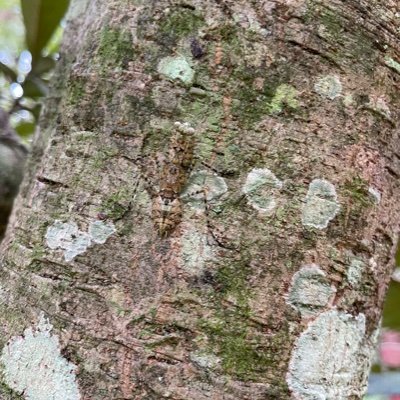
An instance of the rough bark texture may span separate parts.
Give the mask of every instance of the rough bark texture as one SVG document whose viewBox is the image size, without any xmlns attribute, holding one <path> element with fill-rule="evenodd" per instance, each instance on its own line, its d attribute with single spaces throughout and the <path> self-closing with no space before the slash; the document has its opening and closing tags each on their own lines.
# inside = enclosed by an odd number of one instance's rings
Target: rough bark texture
<svg viewBox="0 0 400 400">
<path fill-rule="evenodd" d="M 72 5 L 53 96 L 48 102 L 26 178 L 2 250 L 0 319 L 4 392 L 13 398 L 22 393 L 28 399 L 199 399 L 360 399 L 363 392 L 387 283 L 391 273 L 392 251 L 396 243 L 400 201 L 399 112 L 400 49 L 397 40 L 400 11 L 396 1 L 324 1 L 76 0 Z"/>
</svg>

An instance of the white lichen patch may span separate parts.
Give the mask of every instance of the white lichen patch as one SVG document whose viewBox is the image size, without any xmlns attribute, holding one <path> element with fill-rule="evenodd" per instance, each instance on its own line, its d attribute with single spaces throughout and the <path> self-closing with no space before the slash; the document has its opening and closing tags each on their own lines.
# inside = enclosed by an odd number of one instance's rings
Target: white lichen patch
<svg viewBox="0 0 400 400">
<path fill-rule="evenodd" d="M 223 178 L 214 173 L 211 173 L 206 170 L 196 172 L 191 175 L 185 188 L 182 193 L 181 198 L 192 207 L 198 209 L 204 209 L 206 202 L 210 202 L 217 199 L 227 192 L 228 190 L 227 184 Z"/>
<path fill-rule="evenodd" d="M 76 223 L 63 223 L 60 221 L 55 221 L 55 223 L 47 229 L 46 238 L 47 244 L 51 249 L 64 248 L 68 247 L 71 242 L 73 237 L 77 235 L 79 230 Z"/>
<path fill-rule="evenodd" d="M 343 100 L 343 104 L 347 107 L 351 107 L 350 106 L 354 105 L 354 100 L 352 94 L 349 93 L 344 96 L 342 102 Z"/>
<path fill-rule="evenodd" d="M 302 222 L 304 226 L 313 227 L 319 229 L 323 229 L 327 227 L 329 222 L 336 216 L 340 209 L 335 188 L 333 184 L 326 180 L 322 179 L 314 179 L 310 184 L 303 208 L 302 215 Z"/>
<path fill-rule="evenodd" d="M 318 314 L 322 309 L 328 305 L 332 297 L 336 292 L 335 287 L 331 284 L 323 271 L 316 265 L 313 264 L 302 267 L 299 271 L 294 274 L 288 296 L 288 303 L 298 310 L 299 310 L 302 316 L 305 317 L 312 316 Z"/>
<path fill-rule="evenodd" d="M 115 226 L 111 223 L 107 223 L 102 221 L 95 221 L 90 223 L 89 228 L 89 233 L 80 230 L 75 222 L 67 222 L 55 221 L 54 224 L 48 227 L 45 237 L 47 246 L 51 249 L 61 249 L 64 253 L 64 259 L 68 262 L 73 260 L 78 255 L 83 254 L 92 243 L 104 244 L 110 235 L 116 232 Z"/>
<path fill-rule="evenodd" d="M 193 127 L 187 122 L 182 123 L 178 121 L 174 123 L 174 126 L 182 133 L 190 135 L 195 133 L 195 131 Z"/>
<path fill-rule="evenodd" d="M 74 237 L 68 247 L 66 247 L 64 253 L 64 257 L 66 261 L 70 261 L 74 259 L 77 255 L 83 254 L 89 246 L 90 246 L 91 242 L 90 238 L 87 233 L 83 232 L 79 232 L 76 237 Z"/>
<path fill-rule="evenodd" d="M 213 254 L 212 247 L 208 244 L 206 235 L 201 233 L 194 229 L 190 229 L 182 236 L 181 247 L 181 252 L 182 266 L 185 271 L 191 275 L 198 275 L 202 273 L 204 269 L 206 261 L 213 258 Z"/>
<path fill-rule="evenodd" d="M 11 339 L 3 349 L 0 359 L 3 367 L 3 376 L 6 383 L 12 389 L 21 394 L 23 393 L 26 400 L 77 400 L 81 398 L 75 376 L 76 367 L 61 356 L 59 341 L 56 335 L 51 335 L 52 325 L 42 316 L 36 329 L 29 328 L 25 330 L 23 336 L 18 336 Z"/>
<path fill-rule="evenodd" d="M 193 80 L 194 76 L 194 71 L 191 67 L 186 58 L 182 56 L 178 56 L 174 57 L 169 56 L 164 58 L 159 62 L 157 70 L 161 74 L 173 80 L 177 79 L 181 80 L 184 84 L 191 84 Z"/>
<path fill-rule="evenodd" d="M 55 223 L 48 228 L 45 236 L 47 245 L 51 249 L 60 249 L 64 250 L 64 257 L 66 261 L 70 261 L 78 255 L 84 253 L 91 242 L 89 235 L 79 230 L 77 224 L 74 222 L 68 222 L 64 223 L 60 221 L 55 221 Z"/>
<path fill-rule="evenodd" d="M 248 175 L 245 183 L 242 189 L 246 196 L 250 205 L 260 212 L 269 213 L 276 207 L 276 193 L 282 188 L 283 184 L 268 168 L 254 168 Z"/>
<path fill-rule="evenodd" d="M 291 356 L 287 378 L 288 385 L 292 392 L 295 399 L 308 400 L 325 400 L 359 398 L 360 381 L 366 380 L 365 372 L 370 359 L 365 353 L 365 317 L 362 313 L 355 317 L 347 313 L 334 310 L 330 310 L 319 315 L 298 338 Z"/>
<path fill-rule="evenodd" d="M 385 57 L 385 64 L 389 67 L 393 69 L 395 71 L 399 73 L 400 73 L 400 63 L 396 61 L 390 57 L 386 56 L 388 57 Z"/>
<path fill-rule="evenodd" d="M 353 287 L 357 286 L 360 282 L 362 278 L 362 275 L 366 267 L 365 263 L 363 261 L 356 258 L 352 258 L 350 262 L 350 264 L 347 270 L 346 276 L 347 280 Z"/>
<path fill-rule="evenodd" d="M 201 368 L 206 369 L 214 369 L 220 365 L 221 361 L 218 357 L 213 354 L 197 351 L 199 352 L 194 352 L 190 353 L 190 360 L 196 365 Z"/>
<path fill-rule="evenodd" d="M 338 76 L 334 75 L 329 75 L 320 77 L 314 85 L 315 92 L 322 96 L 331 100 L 335 99 L 337 97 L 341 95 L 342 89 L 342 85 L 340 80 Z"/>
<path fill-rule="evenodd" d="M 94 242 L 98 244 L 104 244 L 109 237 L 114 233 L 116 232 L 116 229 L 113 223 L 100 221 L 101 220 L 97 220 L 90 223 L 89 228 L 89 235 L 90 237 L 93 241 Z"/>
<path fill-rule="evenodd" d="M 381 200 L 381 194 L 378 190 L 373 187 L 369 187 L 368 190 L 368 192 L 371 196 L 375 204 L 379 204 Z"/>
</svg>

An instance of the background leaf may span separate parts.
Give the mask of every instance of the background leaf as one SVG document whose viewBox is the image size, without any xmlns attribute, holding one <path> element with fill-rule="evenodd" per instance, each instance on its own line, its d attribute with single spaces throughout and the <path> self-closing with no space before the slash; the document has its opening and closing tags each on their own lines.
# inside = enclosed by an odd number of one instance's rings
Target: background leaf
<svg viewBox="0 0 400 400">
<path fill-rule="evenodd" d="M 0 71 L 4 73 L 7 77 L 8 78 L 13 82 L 14 81 L 16 81 L 17 77 L 17 73 L 9 67 L 6 65 L 0 62 Z"/>
<path fill-rule="evenodd" d="M 55 60 L 50 57 L 39 57 L 33 66 L 32 72 L 36 75 L 40 75 L 51 70 L 55 67 Z"/>
<path fill-rule="evenodd" d="M 47 43 L 58 26 L 67 9 L 70 0 L 21 0 L 22 12 L 26 30 L 26 40 L 28 48 L 32 55 L 34 63 Z"/>
<path fill-rule="evenodd" d="M 29 76 L 24 82 L 22 86 L 24 92 L 24 96 L 34 98 L 38 98 L 43 96 L 47 94 L 48 89 L 46 84 L 41 78 L 33 76 Z"/>
<path fill-rule="evenodd" d="M 19 135 L 20 136 L 25 138 L 31 136 L 34 132 L 36 125 L 34 122 L 22 122 L 17 125 L 16 125 L 15 129 Z"/>
</svg>

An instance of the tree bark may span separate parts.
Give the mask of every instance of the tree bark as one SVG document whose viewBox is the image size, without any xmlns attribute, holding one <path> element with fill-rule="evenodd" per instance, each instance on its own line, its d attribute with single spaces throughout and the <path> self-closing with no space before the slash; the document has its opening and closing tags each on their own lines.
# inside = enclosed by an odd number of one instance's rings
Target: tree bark
<svg viewBox="0 0 400 400">
<path fill-rule="evenodd" d="M 397 238 L 400 199 L 399 112 L 400 47 L 397 40 L 400 9 L 396 1 L 282 1 L 73 0 L 68 16 L 68 23 L 52 95 L 47 101 L 26 176 L 1 251 L 1 336 L 4 397 L 38 399 L 180 399 L 360 399 L 364 391 Z"/>
</svg>

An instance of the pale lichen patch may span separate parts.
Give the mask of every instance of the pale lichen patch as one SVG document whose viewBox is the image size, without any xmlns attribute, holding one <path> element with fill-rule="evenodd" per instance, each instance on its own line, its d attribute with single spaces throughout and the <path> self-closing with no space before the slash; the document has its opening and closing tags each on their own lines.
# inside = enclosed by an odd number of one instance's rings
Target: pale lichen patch
<svg viewBox="0 0 400 400">
<path fill-rule="evenodd" d="M 346 276 L 347 280 L 353 287 L 357 286 L 360 282 L 362 278 L 363 272 L 364 271 L 366 267 L 365 263 L 361 260 L 356 258 L 352 258 L 350 262 L 350 264 L 347 270 Z"/>
<path fill-rule="evenodd" d="M 220 365 L 221 361 L 218 357 L 213 354 L 197 351 L 198 352 L 194 352 L 190 353 L 190 359 L 194 364 L 203 369 L 214 369 Z"/>
<path fill-rule="evenodd" d="M 67 222 L 55 221 L 53 225 L 49 226 L 45 235 L 46 243 L 51 250 L 60 249 L 64 251 L 64 259 L 68 262 L 73 260 L 78 254 L 83 254 L 92 243 L 104 244 L 110 235 L 116 232 L 115 226 L 111 223 L 100 221 L 91 222 L 89 226 L 89 233 L 80 230 L 75 222 Z"/>
<path fill-rule="evenodd" d="M 368 192 L 371 196 L 372 197 L 375 204 L 379 204 L 381 200 L 381 195 L 380 191 L 379 191 L 373 187 L 369 187 L 368 190 Z"/>
<path fill-rule="evenodd" d="M 260 212 L 269 213 L 276 207 L 276 193 L 282 188 L 283 184 L 268 168 L 254 168 L 248 175 L 245 183 L 242 189 L 246 196 L 250 205 L 251 205 Z"/>
<path fill-rule="evenodd" d="M 195 132 L 194 128 L 187 122 L 181 123 L 183 122 L 176 121 L 174 124 L 175 127 L 181 132 L 188 135 L 194 134 Z"/>
<path fill-rule="evenodd" d="M 84 232 L 79 232 L 76 237 L 74 237 L 69 247 L 65 248 L 64 255 L 64 257 L 66 261 L 70 261 L 74 259 L 77 255 L 83 254 L 90 245 L 91 243 L 90 237 Z"/>
<path fill-rule="evenodd" d="M 334 75 L 328 75 L 326 76 L 320 77 L 314 85 L 315 92 L 322 96 L 331 100 L 335 99 L 337 97 L 341 95 L 342 89 L 342 85 L 338 76 Z"/>
<path fill-rule="evenodd" d="M 298 310 L 299 310 L 302 316 L 306 317 L 315 315 L 328 305 L 332 297 L 336 292 L 335 287 L 331 284 L 323 271 L 316 265 L 313 264 L 302 267 L 299 271 L 294 274 L 288 296 L 288 303 Z"/>
<path fill-rule="evenodd" d="M 84 253 L 91 242 L 89 235 L 79 230 L 77 224 L 74 222 L 68 222 L 64 223 L 60 221 L 55 221 L 54 224 L 48 227 L 45 238 L 47 244 L 50 249 L 60 249 L 64 250 L 64 257 L 66 261 L 70 261 L 78 255 Z"/>
<path fill-rule="evenodd" d="M 195 172 L 191 175 L 187 184 L 180 197 L 191 206 L 197 209 L 204 209 L 206 202 L 210 202 L 219 198 L 229 190 L 224 179 L 216 174 L 203 169 L 202 171 Z"/>
<path fill-rule="evenodd" d="M 284 105 L 292 109 L 295 109 L 299 107 L 299 102 L 297 99 L 298 92 L 293 86 L 286 84 L 282 84 L 277 87 L 275 94 L 271 101 L 269 105 L 269 113 L 276 114 L 282 112 Z"/>
<path fill-rule="evenodd" d="M 359 398 L 362 394 L 360 390 L 360 382 L 365 385 L 366 375 L 364 371 L 368 370 L 369 358 L 367 353 L 371 350 L 366 344 L 365 331 L 365 317 L 362 313 L 355 317 L 346 313 L 335 310 L 330 310 L 319 315 L 298 338 L 291 356 L 287 378 L 288 385 L 296 399 L 309 400 L 317 400 Z"/>
<path fill-rule="evenodd" d="M 26 400 L 77 400 L 81 398 L 75 376 L 76 366 L 66 360 L 61 354 L 59 342 L 57 336 L 51 335 L 52 325 L 42 316 L 36 329 L 29 328 L 25 330 L 23 335 L 12 338 L 3 349 L 0 359 L 3 366 L 3 373 L 4 379 L 7 385 L 18 393 L 23 393 Z"/>
<path fill-rule="evenodd" d="M 327 227 L 329 222 L 335 217 L 340 209 L 335 188 L 333 184 L 326 180 L 322 179 L 314 179 L 310 184 L 303 209 L 302 216 L 302 222 L 304 226 L 313 227 L 319 229 L 323 229 Z"/>
<path fill-rule="evenodd" d="M 73 236 L 76 236 L 79 230 L 76 223 L 63 223 L 60 221 L 55 221 L 53 225 L 49 227 L 46 234 L 46 238 L 47 244 L 51 249 L 64 248 L 69 246 Z"/>
<path fill-rule="evenodd" d="M 385 59 L 385 64 L 392 69 L 397 72 L 400 73 L 400 63 L 396 61 L 392 58 L 388 56 Z"/>
<path fill-rule="evenodd" d="M 104 222 L 99 220 L 98 221 L 94 221 L 90 223 L 89 228 L 89 235 L 93 241 L 94 242 L 98 244 L 104 244 L 109 237 L 114 233 L 116 232 L 116 229 L 113 223 L 108 222 Z"/>
<path fill-rule="evenodd" d="M 206 261 L 213 258 L 213 252 L 211 246 L 208 244 L 206 235 L 199 232 L 193 228 L 189 228 L 182 237 L 181 248 L 181 252 L 182 266 L 185 271 L 191 275 L 198 275 L 202 273 L 204 269 Z"/>
<path fill-rule="evenodd" d="M 180 56 L 171 57 L 171 56 L 163 58 L 159 63 L 157 69 L 160 74 L 165 76 L 173 80 L 179 79 L 186 84 L 191 84 L 193 80 L 194 76 L 194 71 L 184 56 Z"/>
<path fill-rule="evenodd" d="M 350 107 L 350 106 L 354 105 L 354 99 L 352 95 L 353 94 L 346 94 L 343 98 L 343 103 L 346 107 Z"/>
</svg>

